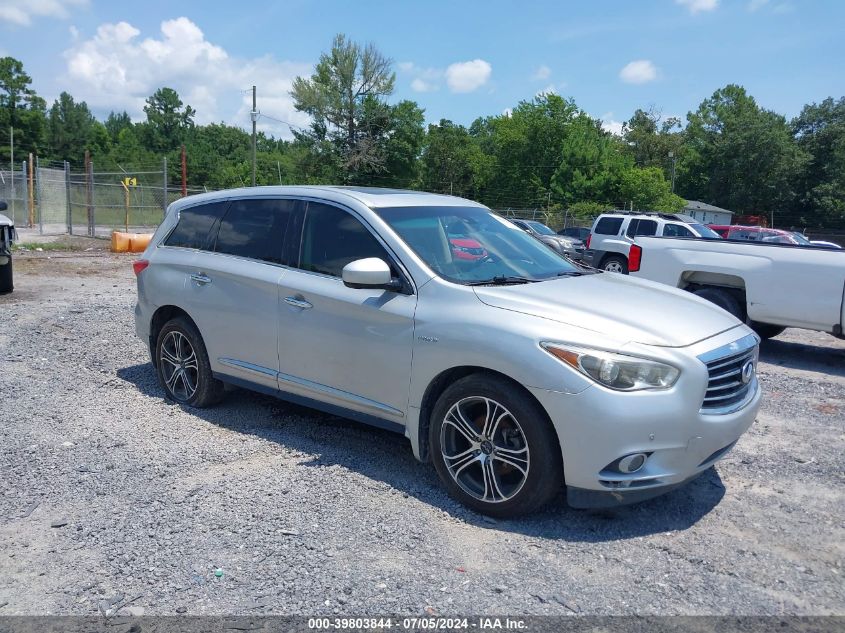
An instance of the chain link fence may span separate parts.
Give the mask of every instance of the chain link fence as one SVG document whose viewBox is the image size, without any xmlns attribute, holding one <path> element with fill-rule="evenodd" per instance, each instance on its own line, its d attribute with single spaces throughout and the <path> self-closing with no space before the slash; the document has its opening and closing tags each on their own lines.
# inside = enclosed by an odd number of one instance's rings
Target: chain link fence
<svg viewBox="0 0 845 633">
<path fill-rule="evenodd" d="M 0 199 L 7 201 L 8 209 L 4 214 L 12 219 L 18 228 L 37 229 L 39 234 L 48 235 L 74 234 L 95 237 L 109 237 L 113 230 L 144 232 L 154 229 L 162 220 L 168 205 L 183 196 L 181 188 L 168 186 L 166 161 L 157 169 L 125 169 L 121 171 L 96 171 L 93 163 L 89 162 L 87 168 L 80 171 L 71 170 L 69 163 L 53 163 L 43 164 L 35 160 L 31 175 L 27 161 L 22 163 L 20 170 L 0 170 Z M 187 195 L 205 192 L 205 188 L 191 188 L 186 190 Z"/>
</svg>

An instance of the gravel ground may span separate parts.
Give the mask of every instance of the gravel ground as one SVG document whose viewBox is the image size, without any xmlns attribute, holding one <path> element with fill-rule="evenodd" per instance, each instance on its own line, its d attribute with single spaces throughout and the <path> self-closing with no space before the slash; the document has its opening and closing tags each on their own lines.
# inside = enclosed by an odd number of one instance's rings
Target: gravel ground
<svg viewBox="0 0 845 633">
<path fill-rule="evenodd" d="M 843 502 L 845 498 L 845 343 L 823 334 L 791 330 L 763 346 L 760 373 L 766 399 L 758 420 L 727 458 L 688 486 L 653 501 L 612 511 L 588 512 L 568 509 L 561 498 L 544 512 L 521 520 L 496 522 L 467 511 L 444 495 L 432 467 L 415 462 L 405 438 L 236 389 L 215 410 L 191 411 L 164 402 L 143 344 L 134 337 L 132 307 L 136 296 L 129 258 L 103 253 L 30 253 L 16 258 L 16 291 L 0 301 L 0 615 L 125 613 L 430 614 L 845 614 Z"/>
</svg>

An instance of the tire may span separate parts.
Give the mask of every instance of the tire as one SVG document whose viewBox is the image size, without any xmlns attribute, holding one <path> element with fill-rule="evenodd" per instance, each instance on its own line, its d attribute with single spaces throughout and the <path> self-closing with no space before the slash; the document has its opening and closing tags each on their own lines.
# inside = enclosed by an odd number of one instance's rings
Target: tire
<svg viewBox="0 0 845 633">
<path fill-rule="evenodd" d="M 620 255 L 612 255 L 605 258 L 602 263 L 601 268 L 606 272 L 612 272 L 626 275 L 629 274 L 628 266 L 628 262 L 626 258 Z"/>
<path fill-rule="evenodd" d="M 223 383 L 213 377 L 206 349 L 202 338 L 195 325 L 185 317 L 181 316 L 170 320 L 163 326 L 158 335 L 155 349 L 157 374 L 160 385 L 164 390 L 167 398 L 180 404 L 198 408 L 209 407 L 219 402 L 223 395 Z"/>
<path fill-rule="evenodd" d="M 456 381 L 441 394 L 432 412 L 429 434 L 430 449 L 435 468 L 448 493 L 461 503 L 482 514 L 503 519 L 533 512 L 551 500 L 564 484 L 562 458 L 558 439 L 546 414 L 536 401 L 514 384 L 502 378 L 481 374 L 474 374 Z M 483 435 L 486 419 L 496 420 L 487 435 Z"/>
<path fill-rule="evenodd" d="M 781 326 L 750 321 L 749 325 L 762 339 L 766 340 L 777 336 L 783 332 L 786 328 Z"/>
<path fill-rule="evenodd" d="M 715 304 L 731 314 L 741 321 L 745 320 L 742 308 L 738 300 L 729 291 L 717 288 L 711 288 L 700 288 L 692 293 Z"/>
<path fill-rule="evenodd" d="M 0 265 L 0 294 L 8 293 L 13 291 L 13 267 L 11 254 L 8 257 L 8 262 L 4 265 Z"/>
</svg>

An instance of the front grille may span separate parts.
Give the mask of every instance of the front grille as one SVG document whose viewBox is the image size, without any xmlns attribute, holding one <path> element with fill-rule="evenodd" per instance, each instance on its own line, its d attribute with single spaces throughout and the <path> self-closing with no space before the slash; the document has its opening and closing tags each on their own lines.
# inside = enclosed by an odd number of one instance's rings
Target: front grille
<svg viewBox="0 0 845 633">
<path fill-rule="evenodd" d="M 756 365 L 758 349 L 756 340 L 752 339 L 754 344 L 737 352 L 710 360 L 705 360 L 708 369 L 709 377 L 708 384 L 701 408 L 701 413 L 718 414 L 723 414 L 732 412 L 742 407 L 753 394 L 751 390 L 756 388 Z M 743 368 L 749 360 L 753 363 L 755 371 L 750 380 L 743 382 L 742 377 Z"/>
</svg>

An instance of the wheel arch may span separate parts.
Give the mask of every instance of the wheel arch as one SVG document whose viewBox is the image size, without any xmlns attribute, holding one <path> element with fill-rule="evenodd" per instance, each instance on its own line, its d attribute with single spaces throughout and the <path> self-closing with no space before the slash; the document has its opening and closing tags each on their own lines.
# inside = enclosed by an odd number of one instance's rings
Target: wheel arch
<svg viewBox="0 0 845 633">
<path fill-rule="evenodd" d="M 679 288 L 694 293 L 697 289 L 712 288 L 728 292 L 738 301 L 744 318 L 748 318 L 748 308 L 745 281 L 741 276 L 724 273 L 716 273 L 700 271 L 686 271 L 682 273 Z"/>
<path fill-rule="evenodd" d="M 453 383 L 467 376 L 474 375 L 485 375 L 505 380 L 533 400 L 544 414 L 547 422 L 552 430 L 557 441 L 560 451 L 561 447 L 561 441 L 548 413 L 545 408 L 530 391 L 517 381 L 502 372 L 479 366 L 458 366 L 443 371 L 433 378 L 426 388 L 421 401 L 417 434 L 420 460 L 424 462 L 430 462 L 429 431 L 432 412 L 437 401 L 444 391 Z"/>
<path fill-rule="evenodd" d="M 165 324 L 174 318 L 182 316 L 189 320 L 191 324 L 199 330 L 196 323 L 184 309 L 174 305 L 165 305 L 156 309 L 151 319 L 150 328 L 149 347 L 153 364 L 156 365 L 155 345 L 158 338 L 159 333 Z"/>
</svg>

